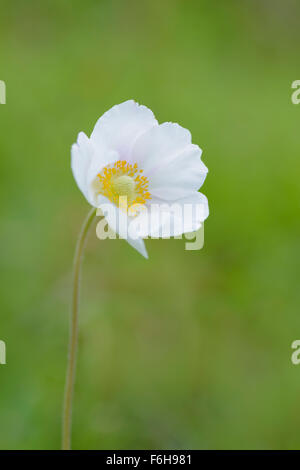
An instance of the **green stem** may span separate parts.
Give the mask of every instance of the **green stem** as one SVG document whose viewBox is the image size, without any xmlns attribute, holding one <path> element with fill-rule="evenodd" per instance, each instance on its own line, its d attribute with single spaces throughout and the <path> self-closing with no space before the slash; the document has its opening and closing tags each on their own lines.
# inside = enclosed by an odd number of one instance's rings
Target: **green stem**
<svg viewBox="0 0 300 470">
<path fill-rule="evenodd" d="M 96 210 L 94 207 L 89 213 L 86 218 L 81 229 L 77 242 L 74 260 L 74 265 L 72 289 L 72 303 L 70 329 L 69 349 L 67 370 L 64 402 L 63 417 L 63 425 L 62 448 L 64 450 L 70 450 L 71 446 L 71 433 L 72 411 L 72 403 L 75 378 L 76 359 L 78 331 L 78 313 L 79 295 L 80 273 L 82 259 L 85 242 L 90 227 L 96 214 Z"/>
</svg>

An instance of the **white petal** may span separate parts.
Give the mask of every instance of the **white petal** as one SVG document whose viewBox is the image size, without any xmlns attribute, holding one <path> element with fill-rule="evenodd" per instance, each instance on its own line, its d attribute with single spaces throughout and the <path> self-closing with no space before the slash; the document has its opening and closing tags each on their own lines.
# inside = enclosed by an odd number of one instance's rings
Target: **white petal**
<svg viewBox="0 0 300 470">
<path fill-rule="evenodd" d="M 163 199 L 174 200 L 184 197 L 197 191 L 202 185 L 206 177 L 208 170 L 204 163 L 201 160 L 201 150 L 197 145 L 189 144 L 183 151 L 174 156 L 173 160 L 165 163 L 163 161 L 160 167 L 147 174 L 149 181 L 149 191 L 152 195 Z"/>
<path fill-rule="evenodd" d="M 191 135 L 189 131 L 174 123 L 166 122 L 149 130 L 138 138 L 133 148 L 131 157 L 134 162 L 138 163 L 139 167 L 145 171 L 145 172 L 152 171 L 171 160 L 180 152 L 184 150 L 187 145 L 191 144 Z"/>
<path fill-rule="evenodd" d="M 137 217 L 135 221 L 137 228 L 137 232 L 140 237 L 144 238 L 148 236 L 158 238 L 167 238 L 185 233 L 193 232 L 199 229 L 202 223 L 208 216 L 209 212 L 207 198 L 201 193 L 195 192 L 189 196 L 175 201 L 163 201 L 154 197 L 145 209 Z"/>
<path fill-rule="evenodd" d="M 88 201 L 91 205 L 97 207 L 96 202 L 96 196 L 94 186 L 95 179 L 97 175 L 101 171 L 103 167 L 118 160 L 119 156 L 116 151 L 109 150 L 103 146 L 99 146 L 95 147 L 89 138 L 81 131 L 78 136 L 77 143 L 72 145 L 71 152 L 71 165 L 74 177 L 80 189 Z"/>
<path fill-rule="evenodd" d="M 144 106 L 140 105 L 132 100 L 130 100 L 115 106 L 105 113 L 97 122 L 91 135 L 91 139 L 96 146 L 104 146 L 119 153 L 121 159 L 129 160 L 132 147 L 138 137 L 149 129 L 158 124 L 151 110 Z"/>
<path fill-rule="evenodd" d="M 86 178 L 88 170 L 92 157 L 92 147 L 88 138 L 83 132 L 80 132 L 78 136 L 77 143 L 73 144 L 71 150 L 71 166 L 74 178 L 79 188 L 87 198 L 87 187 Z"/>
<path fill-rule="evenodd" d="M 133 149 L 132 156 L 132 160 L 136 161 L 143 170 L 149 181 L 149 192 L 155 196 L 164 199 L 173 200 L 181 198 L 193 193 L 199 189 L 204 181 L 208 170 L 201 160 L 201 150 L 198 146 L 191 143 L 191 135 L 189 131 L 174 123 L 165 123 L 153 128 L 141 136 L 137 141 Z"/>
<path fill-rule="evenodd" d="M 104 215 L 107 222 L 112 231 L 116 233 L 122 238 L 126 240 L 135 249 L 146 258 L 148 258 L 148 256 L 143 239 L 138 235 L 132 224 L 133 218 L 128 216 L 125 212 L 121 210 L 107 198 L 99 194 L 97 207 L 98 207 L 97 215 Z"/>
<path fill-rule="evenodd" d="M 147 259 L 149 258 L 148 255 L 145 245 L 144 240 L 141 238 L 133 239 L 129 237 L 127 238 L 127 242 L 143 256 Z"/>
</svg>

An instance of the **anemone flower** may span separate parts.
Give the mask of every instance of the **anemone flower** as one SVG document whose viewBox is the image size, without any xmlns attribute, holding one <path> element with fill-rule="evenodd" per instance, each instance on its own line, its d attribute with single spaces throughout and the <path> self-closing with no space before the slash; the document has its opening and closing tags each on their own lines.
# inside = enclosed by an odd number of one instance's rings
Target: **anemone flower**
<svg viewBox="0 0 300 470">
<path fill-rule="evenodd" d="M 82 253 L 87 233 L 95 215 L 103 216 L 97 227 L 97 234 L 100 239 L 103 232 L 103 220 L 107 223 L 112 233 L 117 234 L 144 256 L 148 257 L 144 242 L 145 238 L 169 237 L 197 231 L 208 215 L 208 205 L 206 197 L 198 191 L 205 179 L 208 171 L 201 159 L 201 149 L 196 145 L 192 144 L 190 131 L 175 123 L 167 122 L 159 125 L 150 109 L 130 100 L 113 107 L 99 118 L 89 139 L 82 131 L 71 151 L 71 166 L 76 183 L 92 208 L 85 221 L 78 239 L 75 256 L 69 354 L 66 385 L 63 422 L 63 449 L 70 449 L 72 402 L 77 344 L 79 278 Z"/>
</svg>

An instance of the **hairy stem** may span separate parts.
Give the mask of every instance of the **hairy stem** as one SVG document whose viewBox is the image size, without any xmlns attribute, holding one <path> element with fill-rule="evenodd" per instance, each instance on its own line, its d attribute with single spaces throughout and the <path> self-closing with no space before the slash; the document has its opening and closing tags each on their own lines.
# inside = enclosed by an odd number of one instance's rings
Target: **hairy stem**
<svg viewBox="0 0 300 470">
<path fill-rule="evenodd" d="M 74 266 L 72 288 L 72 303 L 71 312 L 70 331 L 69 348 L 67 368 L 64 402 L 63 415 L 63 424 L 62 447 L 63 450 L 69 450 L 71 447 L 71 435 L 72 413 L 72 407 L 73 393 L 75 377 L 77 345 L 78 333 L 78 313 L 79 295 L 80 275 L 81 265 L 84 247 L 87 235 L 90 227 L 96 214 L 96 210 L 94 207 L 88 214 L 83 224 L 77 241 L 74 260 Z"/>
</svg>

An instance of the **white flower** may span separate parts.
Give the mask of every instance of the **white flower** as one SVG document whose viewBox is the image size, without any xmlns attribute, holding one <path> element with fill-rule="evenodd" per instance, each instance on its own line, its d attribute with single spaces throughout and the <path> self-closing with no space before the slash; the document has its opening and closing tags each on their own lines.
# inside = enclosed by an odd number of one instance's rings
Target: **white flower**
<svg viewBox="0 0 300 470">
<path fill-rule="evenodd" d="M 148 236 L 157 237 L 176 236 L 181 234 L 198 230 L 208 215 L 208 205 L 206 197 L 198 191 L 205 179 L 208 170 L 201 160 L 201 149 L 196 145 L 192 144 L 190 132 L 177 124 L 168 122 L 159 125 L 151 110 L 130 100 L 112 107 L 97 122 L 89 139 L 82 131 L 78 136 L 77 143 L 72 145 L 72 169 L 74 177 L 80 189 L 90 204 L 104 213 L 107 221 L 112 230 L 125 239 L 144 256 L 148 258 L 143 238 Z M 191 209 L 185 213 L 182 209 L 186 207 Z"/>
</svg>

